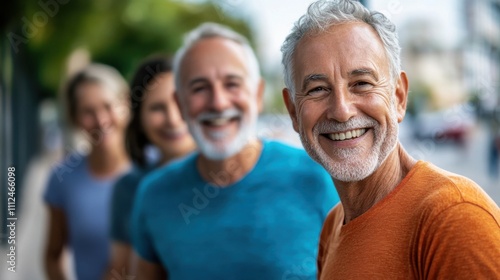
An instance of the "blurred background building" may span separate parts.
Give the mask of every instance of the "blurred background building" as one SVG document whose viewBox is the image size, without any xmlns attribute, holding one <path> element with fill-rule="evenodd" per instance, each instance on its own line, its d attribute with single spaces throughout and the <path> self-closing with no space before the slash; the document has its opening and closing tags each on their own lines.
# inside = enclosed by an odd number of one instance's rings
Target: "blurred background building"
<svg viewBox="0 0 500 280">
<path fill-rule="evenodd" d="M 173 53 L 180 44 L 184 33 L 205 21 L 213 21 L 228 25 L 249 37 L 260 59 L 262 72 L 267 83 L 265 112 L 259 124 L 259 136 L 279 138 L 292 144 L 301 146 L 292 128 L 281 98 L 283 84 L 280 46 L 296 20 L 303 14 L 312 1 L 264 0 L 102 0 L 98 1 L 76 0 L 41 0 L 37 1 L 3 1 L 0 11 L 0 145 L 0 256 L 6 256 L 1 249 L 6 243 L 6 199 L 7 166 L 16 167 L 17 191 L 17 209 L 20 224 L 18 237 L 23 239 L 20 243 L 18 279 L 43 279 L 40 256 L 46 223 L 41 195 L 50 170 L 65 154 L 75 149 L 72 141 L 73 133 L 64 121 L 64 113 L 59 96 L 66 77 L 91 61 L 113 65 L 128 79 L 139 61 L 154 52 Z M 490 125 L 495 107 L 500 106 L 500 0 L 424 0 L 418 1 L 396 0 L 364 0 L 363 4 L 385 14 L 396 23 L 401 41 L 403 69 L 409 74 L 410 88 L 408 115 L 401 127 L 400 139 L 414 157 L 430 161 L 443 168 L 470 177 L 481 185 L 500 204 L 500 180 L 488 175 Z M 7 270 L 1 262 L 0 279 L 14 279 L 12 274 L 2 274 Z"/>
<path fill-rule="evenodd" d="M 464 1 L 465 8 L 464 13 L 464 17 L 467 35 L 467 40 L 463 47 L 464 60 L 463 71 L 463 79 L 465 87 L 479 108 L 481 113 L 486 113 L 492 110 L 500 99 L 500 1 L 492 0 L 481 0 L 479 1 L 468 0 Z"/>
</svg>

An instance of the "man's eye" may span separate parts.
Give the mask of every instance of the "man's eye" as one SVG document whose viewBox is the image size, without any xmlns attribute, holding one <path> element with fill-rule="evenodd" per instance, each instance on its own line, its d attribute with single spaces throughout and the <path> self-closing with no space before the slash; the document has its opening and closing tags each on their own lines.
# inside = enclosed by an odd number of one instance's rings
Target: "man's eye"
<svg viewBox="0 0 500 280">
<path fill-rule="evenodd" d="M 358 89 L 368 89 L 372 87 L 373 85 L 371 83 L 364 81 L 361 81 L 354 83 L 353 87 L 357 88 Z"/>
<path fill-rule="evenodd" d="M 309 94 L 316 94 L 328 92 L 328 89 L 324 87 L 320 86 L 318 87 L 316 87 L 312 89 L 307 92 Z"/>
<path fill-rule="evenodd" d="M 229 82 L 231 83 L 227 83 L 226 86 L 227 88 L 234 89 L 239 88 L 239 84 L 234 82 Z"/>
</svg>

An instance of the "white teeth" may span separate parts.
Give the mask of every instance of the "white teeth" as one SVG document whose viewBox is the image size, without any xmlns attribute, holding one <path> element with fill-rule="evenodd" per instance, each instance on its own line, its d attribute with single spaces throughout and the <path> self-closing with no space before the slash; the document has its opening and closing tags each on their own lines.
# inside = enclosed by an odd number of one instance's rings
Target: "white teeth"
<svg viewBox="0 0 500 280">
<path fill-rule="evenodd" d="M 224 125 L 229 122 L 230 118 L 216 118 L 218 119 L 213 119 L 209 121 L 208 122 L 212 125 L 216 126 L 220 126 Z"/>
<path fill-rule="evenodd" d="M 362 128 L 364 129 L 359 129 L 353 130 L 343 133 L 333 133 L 328 135 L 330 139 L 334 140 L 338 140 L 342 141 L 343 140 L 347 140 L 359 137 L 365 133 L 366 131 L 366 129 Z"/>
</svg>

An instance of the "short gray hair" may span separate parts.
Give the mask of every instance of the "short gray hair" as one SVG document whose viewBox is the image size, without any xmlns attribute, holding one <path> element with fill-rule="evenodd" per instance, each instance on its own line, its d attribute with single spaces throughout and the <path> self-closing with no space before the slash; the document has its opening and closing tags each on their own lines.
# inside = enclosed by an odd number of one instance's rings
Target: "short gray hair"
<svg viewBox="0 0 500 280">
<path fill-rule="evenodd" d="M 285 85 L 291 92 L 292 101 L 296 93 L 293 79 L 294 73 L 293 57 L 297 45 L 304 36 L 311 33 L 320 33 L 326 31 L 329 27 L 340 24 L 351 22 L 363 22 L 369 25 L 376 31 L 382 42 L 389 60 L 390 73 L 392 78 L 396 79 L 401 71 L 400 53 L 401 49 L 399 43 L 395 25 L 380 12 L 370 11 L 357 1 L 349 0 L 320 0 L 310 5 L 307 12 L 296 22 L 291 32 L 287 37 L 282 45 L 281 50 L 283 55 L 282 62 L 284 69 L 284 79 Z"/>
<path fill-rule="evenodd" d="M 174 57 L 173 64 L 173 69 L 175 77 L 175 84 L 177 89 L 180 89 L 180 71 L 181 63 L 187 52 L 198 42 L 204 39 L 213 38 L 223 38 L 238 43 L 243 48 L 248 60 L 248 68 L 251 81 L 257 85 L 260 79 L 260 73 L 258 60 L 253 50 L 248 41 L 245 37 L 226 26 L 215 23 L 208 22 L 202 24 L 185 35 L 183 45 L 177 51 Z"/>
</svg>

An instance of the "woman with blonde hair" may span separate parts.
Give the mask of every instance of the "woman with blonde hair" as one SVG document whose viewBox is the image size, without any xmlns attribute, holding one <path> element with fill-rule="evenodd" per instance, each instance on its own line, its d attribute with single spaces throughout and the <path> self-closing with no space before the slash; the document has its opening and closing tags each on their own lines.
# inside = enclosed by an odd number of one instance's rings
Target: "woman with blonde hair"
<svg viewBox="0 0 500 280">
<path fill-rule="evenodd" d="M 98 64 L 91 64 L 79 72 L 70 79 L 64 92 L 67 105 L 68 116 L 74 127 L 84 132 L 90 143 L 89 153 L 85 156 L 80 152 L 71 153 L 60 163 L 53 168 L 44 196 L 50 212 L 49 230 L 45 258 L 45 267 L 48 279 L 65 279 L 62 259 L 64 248 L 69 247 L 72 252 L 76 275 L 78 280 L 93 280 L 102 278 L 107 266 L 110 252 L 109 235 L 109 209 L 113 186 L 118 178 L 130 169 L 130 162 L 125 149 L 124 139 L 125 131 L 129 118 L 129 107 L 127 97 L 127 84 L 118 71 L 109 66 Z"/>
</svg>

